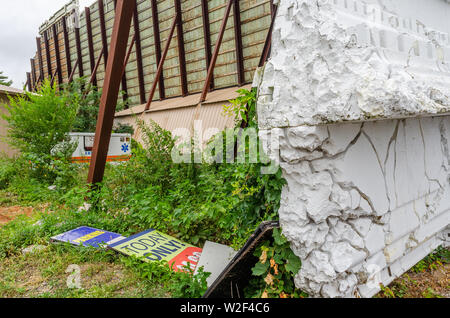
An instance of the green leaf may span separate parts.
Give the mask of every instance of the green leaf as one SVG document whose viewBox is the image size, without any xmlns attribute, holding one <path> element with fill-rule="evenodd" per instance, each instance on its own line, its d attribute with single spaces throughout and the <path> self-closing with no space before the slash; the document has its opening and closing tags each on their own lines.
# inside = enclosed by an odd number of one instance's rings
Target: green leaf
<svg viewBox="0 0 450 318">
<path fill-rule="evenodd" d="M 252 268 L 252 274 L 255 276 L 261 276 L 265 274 L 269 268 L 270 263 L 268 262 L 267 262 L 264 264 L 263 264 L 259 262 Z"/>
<path fill-rule="evenodd" d="M 290 272 L 294 275 L 296 275 L 299 271 L 301 267 L 301 261 L 299 257 L 292 253 L 288 258 L 286 266 L 285 265 L 286 270 Z"/>
<path fill-rule="evenodd" d="M 280 245 L 280 246 L 285 244 L 286 242 L 287 244 L 287 239 L 282 235 L 281 230 L 281 229 L 274 229 L 273 234 L 274 241 L 276 245 Z"/>
</svg>

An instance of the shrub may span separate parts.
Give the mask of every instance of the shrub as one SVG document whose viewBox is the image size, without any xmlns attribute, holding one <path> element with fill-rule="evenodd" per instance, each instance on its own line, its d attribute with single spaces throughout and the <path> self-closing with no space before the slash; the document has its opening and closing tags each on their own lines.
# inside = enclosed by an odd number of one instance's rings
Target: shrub
<svg viewBox="0 0 450 318">
<path fill-rule="evenodd" d="M 25 96 L 19 96 L 14 98 L 10 98 L 10 105 L 6 106 L 8 113 L 1 116 L 7 121 L 8 127 L 8 137 L 10 144 L 18 149 L 23 153 L 33 154 L 37 156 L 46 156 L 50 155 L 55 146 L 64 142 L 69 142 L 69 137 L 67 134 L 73 126 L 76 116 L 78 108 L 77 100 L 64 93 L 59 93 L 56 88 L 51 86 L 50 81 L 45 81 L 36 94 L 27 92 Z M 60 149 L 60 153 L 64 153 L 65 149 Z"/>
</svg>

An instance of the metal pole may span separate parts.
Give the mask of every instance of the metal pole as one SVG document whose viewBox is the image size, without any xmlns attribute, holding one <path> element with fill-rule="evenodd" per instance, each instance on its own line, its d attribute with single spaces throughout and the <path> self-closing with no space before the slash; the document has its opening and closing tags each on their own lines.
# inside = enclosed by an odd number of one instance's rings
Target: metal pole
<svg viewBox="0 0 450 318">
<path fill-rule="evenodd" d="M 245 83 L 245 74 L 244 67 L 243 48 L 242 37 L 241 24 L 240 9 L 239 0 L 235 0 L 234 3 L 234 12 L 233 10 L 234 20 L 235 41 L 236 45 L 236 63 L 237 73 L 238 85 L 241 86 Z"/>
<path fill-rule="evenodd" d="M 152 14 L 153 30 L 155 46 L 155 53 L 157 64 L 161 59 L 161 40 L 160 36 L 159 17 L 158 9 L 157 4 L 157 0 L 151 0 Z M 159 78 L 159 96 L 161 100 L 165 99 L 165 85 L 164 80 L 163 69 Z"/>
<path fill-rule="evenodd" d="M 67 27 L 66 17 L 65 15 L 62 19 L 63 32 L 64 38 L 65 54 L 66 58 L 67 74 L 71 74 L 72 72 L 72 64 L 70 52 L 70 48 L 69 37 Z"/>
<path fill-rule="evenodd" d="M 136 4 L 133 17 L 134 33 L 133 41 L 136 47 L 135 51 L 136 53 L 136 58 L 138 77 L 139 85 L 139 89 L 140 103 L 142 104 L 146 103 L 146 96 L 144 76 L 142 56 L 142 52 L 140 32 L 139 14 L 138 9 Z M 138 0 L 133 0 L 136 2 Z M 131 47 L 134 45 L 132 43 Z"/>
<path fill-rule="evenodd" d="M 58 33 L 56 29 L 56 24 L 53 24 L 52 29 L 53 35 L 53 39 L 55 52 L 56 66 L 57 64 L 56 70 L 57 68 L 58 83 L 60 86 L 63 82 L 62 71 L 60 53 L 59 40 Z"/>
<path fill-rule="evenodd" d="M 200 100 L 200 104 L 206 100 L 211 79 L 212 79 L 215 66 L 220 49 L 225 31 L 228 20 L 234 0 L 229 0 L 224 17 L 222 23 L 219 34 L 216 44 L 212 59 L 210 64 L 209 67 L 206 80 L 203 88 L 202 93 Z"/>
<path fill-rule="evenodd" d="M 171 29 L 166 45 L 166 46 L 158 66 L 155 78 L 150 93 L 145 110 L 145 111 L 149 110 L 151 104 L 153 99 L 156 88 L 157 85 L 160 78 L 166 57 L 170 47 L 170 45 L 178 20 L 177 18 L 178 14 L 176 14 Z"/>
<path fill-rule="evenodd" d="M 132 18 L 136 3 L 128 0 L 117 0 L 116 14 L 114 24 L 111 40 L 110 53 L 108 60 L 101 100 L 92 157 L 89 171 L 88 180 L 89 184 L 95 184 L 100 183 L 103 179 L 107 156 L 111 135 L 119 90 L 121 81 L 121 74 L 117 71 L 122 69 L 127 48 Z"/>
<path fill-rule="evenodd" d="M 258 66 L 260 67 L 264 66 L 265 63 L 268 59 L 270 55 L 271 47 L 272 34 L 275 20 L 278 8 L 279 7 L 274 5 L 272 11 L 272 20 L 268 32 L 261 57 Z"/>
</svg>

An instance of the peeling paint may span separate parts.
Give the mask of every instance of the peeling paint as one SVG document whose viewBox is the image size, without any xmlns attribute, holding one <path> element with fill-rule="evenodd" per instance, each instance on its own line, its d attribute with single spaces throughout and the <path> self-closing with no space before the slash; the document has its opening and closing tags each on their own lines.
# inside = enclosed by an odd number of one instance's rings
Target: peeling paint
<svg viewBox="0 0 450 318">
<path fill-rule="evenodd" d="M 450 37 L 446 26 L 439 22 L 430 27 L 429 11 L 413 20 L 410 9 L 401 9 L 409 4 L 405 1 L 379 0 L 280 0 L 278 14 L 274 29 L 272 57 L 264 69 L 259 87 L 258 109 L 260 136 L 270 157 L 279 162 L 287 183 L 283 190 L 280 211 L 280 222 L 293 250 L 302 260 L 302 268 L 295 278 L 296 285 L 314 297 L 370 297 L 380 290 L 378 283 L 388 284 L 439 245 L 445 243 L 450 221 L 450 105 Z M 434 10 L 444 8 L 439 14 L 450 15 L 450 5 L 440 0 L 430 0 L 427 4 Z M 268 142 L 279 136 L 279 145 L 275 146 Z M 413 8 L 424 4 L 418 1 L 409 2 Z"/>
</svg>

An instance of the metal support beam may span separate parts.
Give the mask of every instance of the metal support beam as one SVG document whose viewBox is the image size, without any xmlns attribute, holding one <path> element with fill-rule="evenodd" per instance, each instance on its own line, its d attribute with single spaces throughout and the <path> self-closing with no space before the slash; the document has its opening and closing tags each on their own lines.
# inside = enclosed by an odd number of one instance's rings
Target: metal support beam
<svg viewBox="0 0 450 318">
<path fill-rule="evenodd" d="M 162 56 L 160 61 L 159 62 L 157 70 L 150 93 L 145 110 L 145 111 L 149 110 L 156 90 L 156 87 L 162 74 L 162 72 L 165 60 L 170 47 L 171 41 L 173 37 L 178 20 L 177 17 L 178 15 L 176 14 L 173 21 L 169 36 L 167 40 L 165 48 Z"/>
<path fill-rule="evenodd" d="M 90 8 L 86 6 L 85 10 L 85 14 L 87 33 L 88 40 L 89 56 L 90 60 L 91 74 L 95 73 L 94 72 L 95 67 L 96 63 L 94 50 L 93 41 L 92 26 L 91 21 Z M 97 80 L 95 76 L 93 83 L 95 87 L 96 85 L 97 87 Z"/>
<path fill-rule="evenodd" d="M 37 90 L 36 89 L 37 83 L 36 68 L 35 61 L 34 59 L 30 59 L 31 69 L 32 88 L 33 91 Z"/>
<path fill-rule="evenodd" d="M 183 98 L 189 94 L 188 89 L 187 77 L 186 68 L 186 62 L 184 42 L 183 24 L 182 17 L 182 13 L 181 4 L 180 0 L 174 0 L 174 3 L 177 20 L 177 32 L 178 48 L 179 66 L 181 82 L 181 91 Z"/>
<path fill-rule="evenodd" d="M 55 81 L 57 74 L 58 70 L 57 67 L 51 77 L 51 81 L 50 83 L 53 88 Z"/>
<path fill-rule="evenodd" d="M 39 77 L 42 81 L 44 78 L 44 71 L 43 64 L 42 51 L 41 42 L 41 38 L 37 37 L 36 39 L 37 47 L 38 63 L 40 76 Z"/>
<path fill-rule="evenodd" d="M 202 12 L 203 25 L 204 41 L 205 44 L 206 70 L 207 71 L 211 62 L 212 57 L 211 46 L 212 46 L 211 41 L 210 22 L 209 15 L 209 11 L 208 0 L 201 0 Z M 214 75 L 211 79 L 210 84 L 210 89 L 214 89 Z"/>
<path fill-rule="evenodd" d="M 103 46 L 102 49 L 98 57 L 93 71 L 92 72 L 89 83 L 89 85 L 93 85 L 96 79 L 96 75 L 100 64 L 101 62 L 102 56 L 103 58 L 105 53 L 105 49 Z"/>
<path fill-rule="evenodd" d="M 141 42 L 139 17 L 137 4 L 137 0 L 133 0 L 136 2 L 136 6 L 134 12 L 133 18 L 134 32 L 133 42 L 131 47 L 135 44 L 136 59 L 138 76 L 139 87 L 140 103 L 142 104 L 146 103 L 146 96 L 145 85 L 143 65 L 142 54 Z"/>
<path fill-rule="evenodd" d="M 235 44 L 236 48 L 236 63 L 237 73 L 238 85 L 241 86 L 245 84 L 245 76 L 244 65 L 243 50 L 242 37 L 241 24 L 240 9 L 239 0 L 234 0 L 234 8 L 233 12 L 234 20 Z"/>
<path fill-rule="evenodd" d="M 126 71 L 126 67 L 129 61 L 129 59 L 131 55 L 133 47 L 136 42 L 136 34 L 134 34 L 128 50 L 126 55 L 122 71 L 122 76 L 124 75 Z"/>
<path fill-rule="evenodd" d="M 56 66 L 58 79 L 58 83 L 60 86 L 63 82 L 62 71 L 60 53 L 59 42 L 58 33 L 56 28 L 56 24 L 53 24 L 52 29 L 53 35 L 53 39 L 55 52 Z"/>
<path fill-rule="evenodd" d="M 105 70 L 106 68 L 108 57 L 108 45 L 106 29 L 105 15 L 104 8 L 104 1 L 102 0 L 98 0 L 98 5 L 99 15 L 100 25 L 102 44 L 104 49 L 103 53 L 104 61 Z"/>
<path fill-rule="evenodd" d="M 128 98 L 128 93 L 127 78 L 125 73 L 124 73 L 121 80 L 122 88 L 123 93 L 124 91 L 123 98 L 124 103 Z M 113 1 L 114 5 L 114 9 L 116 9 L 117 4 L 117 0 L 115 0 Z"/>
<path fill-rule="evenodd" d="M 67 74 L 71 74 L 72 72 L 72 64 L 70 50 L 70 45 L 68 32 L 67 25 L 66 16 L 62 18 L 63 33 L 64 39 L 65 54 L 66 62 Z"/>
<path fill-rule="evenodd" d="M 68 81 L 68 83 L 72 83 L 75 73 L 76 70 L 79 65 L 79 60 L 77 59 L 71 73 L 70 74 Z"/>
<path fill-rule="evenodd" d="M 32 92 L 32 86 L 31 73 L 29 72 L 26 73 L 27 78 L 27 82 L 26 85 L 28 89 L 29 92 Z"/>
<path fill-rule="evenodd" d="M 48 77 L 51 78 L 52 78 L 53 74 L 52 69 L 50 52 L 48 36 L 48 30 L 47 30 L 45 31 L 44 32 L 44 43 L 46 54 L 47 69 Z"/>
<path fill-rule="evenodd" d="M 155 46 L 155 54 L 157 63 L 162 60 L 161 59 L 161 43 L 159 23 L 159 17 L 157 4 L 157 0 L 151 0 L 152 14 L 153 30 Z M 165 93 L 164 74 L 163 70 L 161 70 L 161 74 L 159 78 L 159 96 L 161 100 L 165 99 Z M 149 102 L 147 99 L 147 103 Z"/>
<path fill-rule="evenodd" d="M 275 4 L 272 7 L 272 18 L 271 22 L 265 42 L 263 50 L 258 67 L 262 67 L 268 59 L 270 55 L 271 47 L 272 34 L 275 21 L 278 8 Z"/>
<path fill-rule="evenodd" d="M 203 103 L 206 99 L 210 85 L 210 82 L 213 76 L 214 69 L 215 67 L 222 42 L 226 27 L 231 10 L 234 0 L 229 0 L 226 9 L 225 14 L 223 18 L 222 23 L 212 58 L 209 66 L 206 80 L 204 85 L 199 103 Z"/>
<path fill-rule="evenodd" d="M 76 42 L 77 58 L 79 72 L 79 76 L 82 77 L 84 76 L 83 60 L 82 55 L 81 43 L 80 36 L 80 30 L 79 28 L 75 28 L 75 38 Z"/>
<path fill-rule="evenodd" d="M 116 71 L 122 69 L 127 48 L 132 18 L 136 2 L 127 0 L 117 0 L 117 4 L 115 20 L 111 39 L 110 54 L 107 65 L 101 100 L 92 157 L 89 171 L 88 180 L 89 184 L 95 184 L 99 183 L 103 180 L 104 172 L 111 135 L 117 102 L 117 97 L 119 92 L 121 79 L 121 73 Z"/>
</svg>

